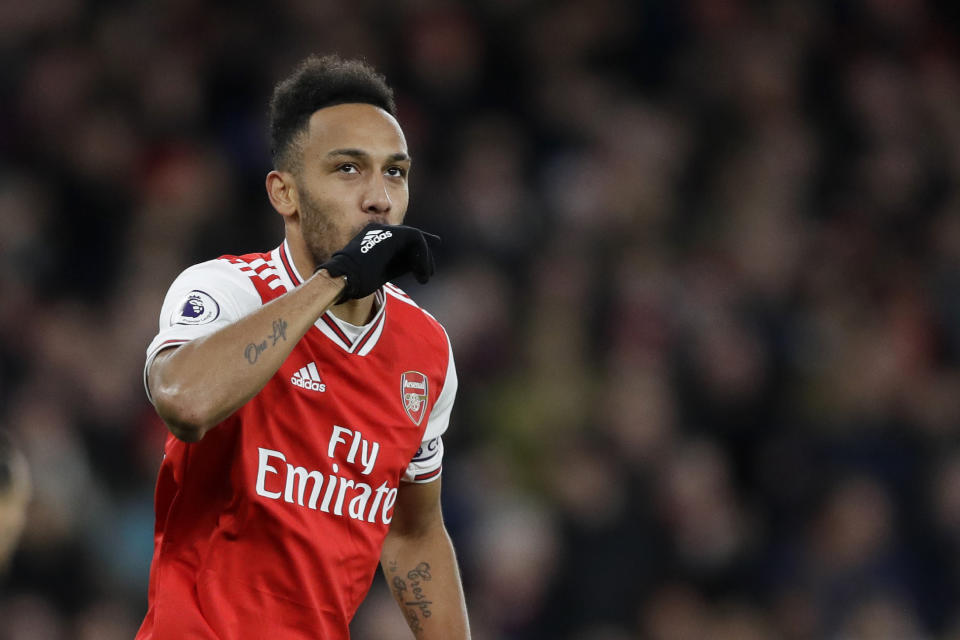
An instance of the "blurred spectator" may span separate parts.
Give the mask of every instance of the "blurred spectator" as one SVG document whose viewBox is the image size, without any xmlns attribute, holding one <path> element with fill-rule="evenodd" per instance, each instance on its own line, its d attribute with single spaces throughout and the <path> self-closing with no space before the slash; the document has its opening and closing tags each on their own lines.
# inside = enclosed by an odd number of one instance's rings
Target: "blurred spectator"
<svg viewBox="0 0 960 640">
<path fill-rule="evenodd" d="M 22 453 L 14 447 L 9 435 L 0 429 L 0 576 L 4 573 L 8 562 L 15 549 L 26 523 L 27 510 L 31 494 L 31 483 L 28 465 Z"/>
</svg>

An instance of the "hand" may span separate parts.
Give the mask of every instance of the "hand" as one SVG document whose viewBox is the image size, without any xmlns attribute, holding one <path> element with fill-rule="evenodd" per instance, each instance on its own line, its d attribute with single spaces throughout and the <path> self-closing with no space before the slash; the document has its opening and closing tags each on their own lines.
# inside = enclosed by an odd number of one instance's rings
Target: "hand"
<svg viewBox="0 0 960 640">
<path fill-rule="evenodd" d="M 333 277 L 346 276 L 346 284 L 338 302 L 366 297 L 389 281 L 410 271 L 422 285 L 434 274 L 434 262 L 430 244 L 437 245 L 440 241 L 440 237 L 409 226 L 371 223 L 366 226 L 342 249 L 334 254 L 329 261 L 319 266 L 317 270 L 324 269 Z"/>
</svg>

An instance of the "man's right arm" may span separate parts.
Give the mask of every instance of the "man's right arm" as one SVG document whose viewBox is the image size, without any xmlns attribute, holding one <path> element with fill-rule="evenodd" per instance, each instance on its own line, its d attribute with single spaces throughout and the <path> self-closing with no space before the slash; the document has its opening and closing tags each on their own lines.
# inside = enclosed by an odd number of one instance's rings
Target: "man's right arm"
<svg viewBox="0 0 960 640">
<path fill-rule="evenodd" d="M 371 223 L 360 230 L 346 246 L 331 257 L 313 277 L 292 291 L 223 327 L 155 356 L 147 372 L 147 386 L 157 411 L 175 437 L 188 442 L 198 441 L 213 427 L 228 417 L 260 391 L 277 371 L 299 341 L 322 314 L 339 300 L 359 299 L 369 295 L 392 278 L 410 272 L 423 284 L 429 279 L 435 269 L 429 243 L 440 239 L 412 227 Z M 375 243 L 370 241 L 370 235 L 378 236 Z"/>
<path fill-rule="evenodd" d="M 169 348 L 156 355 L 149 367 L 147 378 L 148 387 L 158 413 L 175 437 L 188 442 L 198 441 L 213 427 L 228 417 L 259 392 L 280 367 L 297 343 L 321 315 L 336 302 L 344 287 L 344 278 L 331 278 L 326 271 L 321 270 L 299 287 L 221 329 L 176 348 Z"/>
</svg>

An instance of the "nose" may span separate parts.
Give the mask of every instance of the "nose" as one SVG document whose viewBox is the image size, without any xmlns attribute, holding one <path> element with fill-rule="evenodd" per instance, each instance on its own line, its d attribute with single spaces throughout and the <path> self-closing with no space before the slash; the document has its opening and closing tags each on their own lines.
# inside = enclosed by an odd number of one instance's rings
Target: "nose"
<svg viewBox="0 0 960 640">
<path fill-rule="evenodd" d="M 367 213 L 378 215 L 384 215 L 390 212 L 392 206 L 392 202 L 385 183 L 381 175 L 371 180 L 364 194 L 362 205 L 362 209 Z"/>
</svg>

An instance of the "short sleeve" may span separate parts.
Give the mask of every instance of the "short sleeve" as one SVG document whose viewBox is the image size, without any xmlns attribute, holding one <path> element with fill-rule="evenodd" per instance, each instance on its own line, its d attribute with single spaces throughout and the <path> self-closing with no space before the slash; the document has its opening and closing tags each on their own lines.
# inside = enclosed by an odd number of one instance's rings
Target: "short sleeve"
<svg viewBox="0 0 960 640">
<path fill-rule="evenodd" d="M 403 477 L 403 481 L 418 483 L 430 482 L 440 477 L 444 449 L 441 435 L 447 430 L 458 385 L 458 380 L 452 350 L 447 338 L 449 353 L 447 371 L 443 387 L 431 411 L 420 448 L 411 460 Z"/>
<path fill-rule="evenodd" d="M 160 351 L 170 347 L 182 345 L 195 339 L 213 333 L 255 310 L 262 304 L 259 294 L 250 279 L 231 264 L 223 260 L 212 260 L 189 267 L 174 280 L 165 297 L 159 318 L 159 331 L 147 348 L 144 372 L 144 385 L 151 400 L 147 383 L 147 372 L 152 361 Z"/>
</svg>

